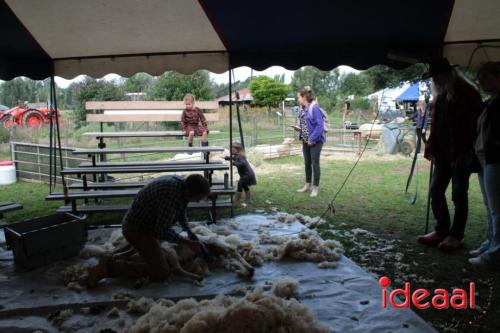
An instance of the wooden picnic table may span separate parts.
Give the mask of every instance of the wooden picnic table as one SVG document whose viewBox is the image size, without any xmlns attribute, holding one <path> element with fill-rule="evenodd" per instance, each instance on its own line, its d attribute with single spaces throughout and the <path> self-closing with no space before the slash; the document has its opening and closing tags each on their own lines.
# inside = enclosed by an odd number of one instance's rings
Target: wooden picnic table
<svg viewBox="0 0 500 333">
<path fill-rule="evenodd" d="M 22 209 L 24 207 L 20 204 L 11 202 L 0 202 L 0 219 L 3 218 L 3 214 L 7 212 L 18 210 Z"/>
</svg>

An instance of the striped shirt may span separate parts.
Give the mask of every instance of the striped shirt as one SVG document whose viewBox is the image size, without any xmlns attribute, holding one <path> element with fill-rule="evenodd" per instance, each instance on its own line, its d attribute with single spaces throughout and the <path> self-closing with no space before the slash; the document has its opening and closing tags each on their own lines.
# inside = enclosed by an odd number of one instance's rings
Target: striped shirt
<svg viewBox="0 0 500 333">
<path fill-rule="evenodd" d="M 187 224 L 186 211 L 188 201 L 185 197 L 185 183 L 184 179 L 178 176 L 161 176 L 151 181 L 143 188 L 139 191 L 132 204 L 125 215 L 123 224 L 129 230 L 137 232 L 151 232 L 156 239 L 177 242 L 183 239 L 173 228 L 174 224 L 178 221 L 183 230 L 190 234 L 191 232 Z"/>
</svg>

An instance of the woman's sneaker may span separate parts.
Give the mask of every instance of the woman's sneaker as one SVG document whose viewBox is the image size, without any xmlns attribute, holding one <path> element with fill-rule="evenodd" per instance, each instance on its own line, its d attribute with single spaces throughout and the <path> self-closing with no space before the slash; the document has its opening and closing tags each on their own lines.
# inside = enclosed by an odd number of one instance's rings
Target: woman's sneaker
<svg viewBox="0 0 500 333">
<path fill-rule="evenodd" d="M 476 266 L 484 266 L 488 265 L 488 263 L 486 259 L 482 256 L 478 256 L 473 258 L 468 259 L 468 261 L 471 265 Z"/>
</svg>

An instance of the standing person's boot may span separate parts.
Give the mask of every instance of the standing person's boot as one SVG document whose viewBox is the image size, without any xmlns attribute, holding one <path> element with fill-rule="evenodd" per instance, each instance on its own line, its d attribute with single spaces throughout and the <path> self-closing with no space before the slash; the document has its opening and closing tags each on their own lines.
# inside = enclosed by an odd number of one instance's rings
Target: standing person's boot
<svg viewBox="0 0 500 333">
<path fill-rule="evenodd" d="M 445 237 L 440 235 L 435 231 L 434 231 L 424 235 L 422 235 L 417 238 L 418 243 L 430 246 L 436 246 L 442 242 L 445 238 Z"/>
<path fill-rule="evenodd" d="M 459 239 L 451 235 L 448 235 L 443 241 L 439 243 L 438 248 L 443 251 L 448 252 L 453 251 L 459 248 L 463 245 L 463 242 Z"/>
<path fill-rule="evenodd" d="M 241 199 L 241 197 L 242 193 L 240 192 L 236 192 L 234 196 L 234 201 L 237 202 Z"/>
<path fill-rule="evenodd" d="M 319 188 L 318 186 L 312 186 L 312 188 L 311 192 L 310 197 L 316 197 L 318 196 Z"/>
<path fill-rule="evenodd" d="M 252 193 L 248 191 L 246 192 L 245 193 L 245 197 L 246 201 L 250 201 L 252 197 L 251 194 Z"/>
<path fill-rule="evenodd" d="M 297 190 L 297 192 L 302 193 L 310 191 L 311 187 L 311 183 L 305 183 L 304 187 L 300 189 Z"/>
</svg>

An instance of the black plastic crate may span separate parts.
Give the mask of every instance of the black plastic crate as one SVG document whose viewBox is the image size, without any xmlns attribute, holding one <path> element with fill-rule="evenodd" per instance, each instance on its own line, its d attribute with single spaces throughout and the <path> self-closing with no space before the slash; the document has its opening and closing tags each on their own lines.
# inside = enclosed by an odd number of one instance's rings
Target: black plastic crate
<svg viewBox="0 0 500 333">
<path fill-rule="evenodd" d="M 13 251 L 16 267 L 28 270 L 44 266 L 59 260 L 68 258 L 78 255 L 87 240 L 87 222 L 85 218 L 81 219 L 67 214 L 56 214 L 12 224 L 5 228 L 5 236 L 8 247 Z"/>
</svg>

